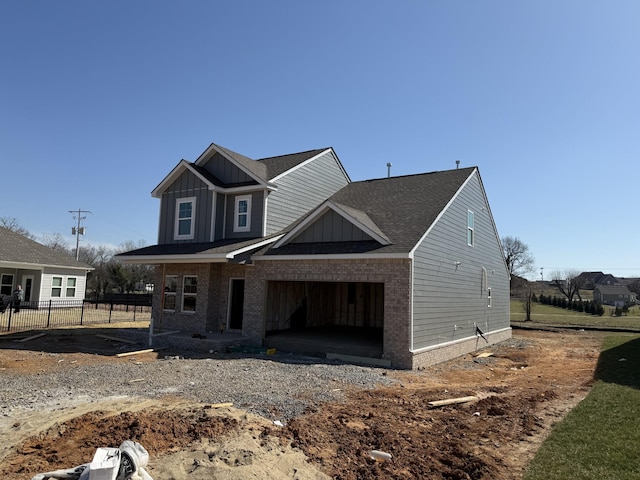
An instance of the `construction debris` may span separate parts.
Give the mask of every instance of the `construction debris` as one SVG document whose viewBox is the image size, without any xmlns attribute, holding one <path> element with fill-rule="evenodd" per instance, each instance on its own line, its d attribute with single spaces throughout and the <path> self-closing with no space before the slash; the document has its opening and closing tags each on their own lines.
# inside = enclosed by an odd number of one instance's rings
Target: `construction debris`
<svg viewBox="0 0 640 480">
<path fill-rule="evenodd" d="M 147 349 L 129 352 L 125 352 L 116 354 L 117 357 L 122 357 L 139 354 L 149 353 L 155 351 L 155 349 L 151 348 L 152 349 Z"/>
<path fill-rule="evenodd" d="M 153 480 L 144 468 L 148 465 L 149 456 L 147 451 L 141 444 L 127 439 L 117 448 L 97 448 L 92 461 L 72 468 L 42 473 L 31 478 L 35 480 L 68 479 L 79 480 Z"/>
<path fill-rule="evenodd" d="M 96 334 L 97 337 L 102 338 L 107 340 L 111 340 L 124 343 L 132 344 L 136 344 L 139 342 L 132 340 L 119 338 L 101 334 Z"/>
<path fill-rule="evenodd" d="M 463 397 L 434 401 L 428 402 L 429 407 L 438 407 L 447 405 L 465 403 L 480 399 L 476 396 L 467 396 Z"/>
<path fill-rule="evenodd" d="M 41 333 L 34 335 L 18 340 L 15 341 L 21 343 L 22 343 L 30 341 L 44 336 L 48 334 L 46 332 L 42 332 L 44 333 Z"/>
</svg>

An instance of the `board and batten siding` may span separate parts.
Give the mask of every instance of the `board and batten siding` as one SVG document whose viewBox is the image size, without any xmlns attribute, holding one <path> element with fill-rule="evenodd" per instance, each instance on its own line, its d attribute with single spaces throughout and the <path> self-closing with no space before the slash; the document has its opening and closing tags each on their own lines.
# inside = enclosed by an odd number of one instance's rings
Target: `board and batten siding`
<svg viewBox="0 0 640 480">
<path fill-rule="evenodd" d="M 158 244 L 211 242 L 211 230 L 213 199 L 213 192 L 209 190 L 206 184 L 189 171 L 185 171 L 163 192 L 161 200 Z M 195 223 L 194 238 L 187 240 L 175 240 L 175 224 L 176 204 L 177 200 L 190 197 L 195 197 Z"/>
<path fill-rule="evenodd" d="M 210 172 L 223 183 L 227 185 L 250 183 L 255 183 L 255 179 L 246 173 L 226 158 L 217 152 L 201 166 Z"/>
<path fill-rule="evenodd" d="M 226 195 L 226 210 L 225 233 L 225 238 L 229 239 L 240 238 L 252 238 L 261 237 L 263 228 L 264 194 L 263 189 L 255 192 L 236 194 L 238 195 L 230 194 Z M 251 196 L 250 219 L 250 231 L 234 232 L 235 210 L 236 197 L 246 197 Z"/>
<path fill-rule="evenodd" d="M 413 275 L 413 302 L 412 349 L 415 350 L 471 337 L 476 335 L 476 325 L 484 334 L 510 327 L 509 310 L 509 277 L 503 257 L 498 235 L 495 230 L 482 184 L 476 171 L 470 179 L 414 252 Z M 474 214 L 475 246 L 467 245 L 467 214 L 470 209 Z M 491 287 L 491 307 L 489 303 L 487 287 Z"/>
<path fill-rule="evenodd" d="M 320 204 L 333 194 L 348 184 L 348 178 L 332 151 L 328 150 L 312 161 L 290 171 L 275 181 L 278 190 L 270 193 L 267 200 L 267 214 L 266 231 L 267 235 L 281 231 L 308 212 Z"/>
<path fill-rule="evenodd" d="M 304 229 L 304 231 L 295 238 L 291 243 L 337 242 L 352 241 L 363 241 L 372 240 L 371 237 L 333 210 L 329 210 Z"/>
</svg>

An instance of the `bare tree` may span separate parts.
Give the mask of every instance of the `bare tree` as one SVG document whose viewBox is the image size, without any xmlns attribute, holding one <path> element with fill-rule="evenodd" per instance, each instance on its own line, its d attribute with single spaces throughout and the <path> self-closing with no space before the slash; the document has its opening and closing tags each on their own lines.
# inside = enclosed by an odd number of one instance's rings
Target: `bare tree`
<svg viewBox="0 0 640 480">
<path fill-rule="evenodd" d="M 26 237 L 35 241 L 35 237 L 25 228 L 20 225 L 18 220 L 14 217 L 8 217 L 2 216 L 4 217 L 0 217 L 0 226 L 1 226 Z"/>
<path fill-rule="evenodd" d="M 53 249 L 53 250 L 62 251 L 71 255 L 69 251 L 69 247 L 68 243 L 60 233 L 56 233 L 52 234 L 44 234 L 40 243 Z"/>
<path fill-rule="evenodd" d="M 576 295 L 581 302 L 580 290 L 584 285 L 584 280 L 580 275 L 580 271 L 573 269 L 568 269 L 563 271 L 555 271 L 551 273 L 551 285 L 556 287 L 563 295 L 567 297 L 567 300 L 571 303 Z"/>
<path fill-rule="evenodd" d="M 529 246 L 516 237 L 507 236 L 502 238 L 502 242 L 503 252 L 508 269 L 511 276 L 524 276 L 534 270 L 535 259 L 529 251 Z"/>
</svg>

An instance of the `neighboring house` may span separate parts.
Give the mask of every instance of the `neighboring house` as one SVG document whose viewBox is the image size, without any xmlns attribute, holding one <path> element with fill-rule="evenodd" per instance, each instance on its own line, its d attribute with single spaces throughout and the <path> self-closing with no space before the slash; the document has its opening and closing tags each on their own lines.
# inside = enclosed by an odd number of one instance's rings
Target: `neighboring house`
<svg viewBox="0 0 640 480">
<path fill-rule="evenodd" d="M 594 302 L 606 305 L 611 305 L 619 307 L 635 305 L 637 301 L 636 293 L 630 291 L 626 286 L 618 285 L 599 285 L 594 288 L 593 295 Z"/>
<path fill-rule="evenodd" d="M 10 296 L 18 284 L 23 288 L 25 305 L 51 300 L 83 300 L 85 294 L 87 273 L 94 268 L 86 264 L 78 261 L 65 253 L 57 251 L 1 226 L 0 229 L 0 296 Z"/>
<path fill-rule="evenodd" d="M 609 274 L 605 274 L 602 272 L 582 272 L 578 277 L 581 288 L 589 290 L 593 290 L 597 285 L 614 285 L 618 284 L 618 280 L 613 275 Z"/>
<path fill-rule="evenodd" d="M 156 264 L 153 316 L 158 328 L 204 333 L 225 329 L 236 330 L 255 344 L 273 345 L 279 335 L 294 331 L 299 338 L 312 340 L 327 332 L 335 344 L 346 339 L 375 339 L 377 356 L 395 368 L 417 368 L 458 356 L 511 337 L 509 310 L 509 276 L 498 235 L 478 169 L 474 167 L 352 183 L 332 148 L 254 160 L 213 144 L 193 163 L 182 160 L 151 194 L 160 199 L 159 244 L 117 255 L 122 262 Z M 330 342 L 322 347 L 327 354 L 337 347 Z"/>
</svg>

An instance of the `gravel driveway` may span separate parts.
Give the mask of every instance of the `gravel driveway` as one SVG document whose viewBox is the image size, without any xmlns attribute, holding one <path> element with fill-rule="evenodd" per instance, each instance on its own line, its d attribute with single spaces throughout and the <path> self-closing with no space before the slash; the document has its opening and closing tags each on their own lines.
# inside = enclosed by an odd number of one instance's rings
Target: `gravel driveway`
<svg viewBox="0 0 640 480">
<path fill-rule="evenodd" d="M 109 363 L 69 366 L 57 372 L 42 372 L 28 375 L 5 372 L 0 377 L 0 414 L 7 418 L 17 409 L 24 410 L 57 409 L 119 396 L 150 398 L 173 396 L 204 403 L 232 402 L 234 406 L 273 420 L 288 420 L 298 415 L 315 402 L 341 399 L 345 390 L 355 387 L 366 389 L 393 382 L 386 369 L 327 362 L 314 358 L 280 354 L 267 357 L 231 357 L 188 359 L 172 356 L 150 362 Z"/>
</svg>

